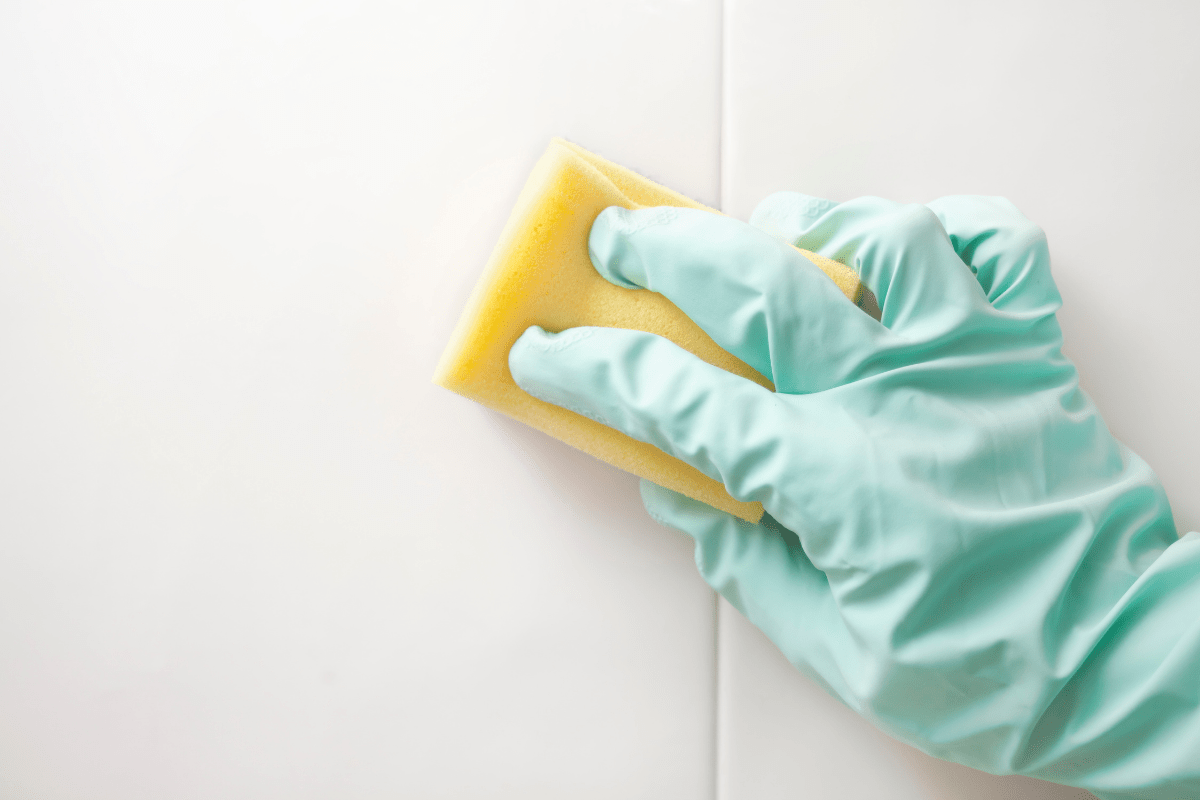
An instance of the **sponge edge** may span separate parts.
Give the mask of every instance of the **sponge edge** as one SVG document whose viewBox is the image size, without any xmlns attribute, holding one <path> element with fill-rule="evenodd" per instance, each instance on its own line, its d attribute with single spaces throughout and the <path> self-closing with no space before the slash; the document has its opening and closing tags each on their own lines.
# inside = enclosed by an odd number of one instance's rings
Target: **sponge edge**
<svg viewBox="0 0 1200 800">
<path fill-rule="evenodd" d="M 697 325 L 661 294 L 617 287 L 596 273 L 587 253 L 588 234 L 595 218 L 604 208 L 615 205 L 633 209 L 661 205 L 696 208 L 719 213 L 562 139 L 554 139 L 531 173 L 491 257 L 472 294 L 435 373 L 433 382 L 521 421 L 617 467 L 754 523 L 763 516 L 762 504 L 735 500 L 721 483 L 659 449 L 566 409 L 535 399 L 515 385 L 508 368 L 508 351 L 531 324 L 553 332 L 582 325 L 636 329 L 664 336 L 708 362 L 772 389 L 770 381 L 720 347 Z M 843 265 L 801 250 L 855 303 L 862 292 L 856 274 Z"/>
</svg>

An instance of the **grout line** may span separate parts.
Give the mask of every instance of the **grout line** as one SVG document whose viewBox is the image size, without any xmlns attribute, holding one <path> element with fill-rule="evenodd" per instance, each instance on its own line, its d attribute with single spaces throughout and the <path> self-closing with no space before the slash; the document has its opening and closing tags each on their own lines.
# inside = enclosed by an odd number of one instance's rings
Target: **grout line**
<svg viewBox="0 0 1200 800">
<path fill-rule="evenodd" d="M 726 186 L 725 177 L 725 164 L 724 151 L 726 142 L 725 131 L 725 88 L 726 62 L 727 0 L 718 0 L 718 11 L 719 31 L 717 60 L 718 64 L 717 133 L 718 172 L 717 177 L 717 201 L 719 210 L 724 211 L 725 201 L 724 194 Z"/>
<path fill-rule="evenodd" d="M 721 626 L 720 595 L 713 591 L 713 701 L 712 724 L 712 756 L 713 760 L 711 772 L 713 800 L 720 800 L 720 775 L 722 737 L 720 729 L 721 716 L 720 711 L 721 704 L 720 677 L 720 636 Z"/>
<path fill-rule="evenodd" d="M 729 0 L 718 0 L 718 19 L 719 27 L 718 46 L 717 149 L 718 161 L 717 184 L 717 196 L 718 208 L 724 212 L 726 205 L 724 194 L 728 184 L 725 179 L 726 115 L 726 62 Z M 721 611 L 720 596 L 713 591 L 713 652 L 712 723 L 712 767 L 711 771 L 712 787 L 711 796 L 713 800 L 721 800 L 721 765 L 722 761 L 721 706 L 721 659 L 720 655 Z"/>
</svg>

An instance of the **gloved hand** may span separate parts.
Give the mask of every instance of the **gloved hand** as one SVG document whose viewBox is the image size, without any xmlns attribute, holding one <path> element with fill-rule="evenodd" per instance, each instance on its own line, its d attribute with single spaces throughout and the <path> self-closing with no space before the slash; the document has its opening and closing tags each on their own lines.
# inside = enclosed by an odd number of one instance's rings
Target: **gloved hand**
<svg viewBox="0 0 1200 800">
<path fill-rule="evenodd" d="M 695 538 L 697 565 L 706 580 L 774 641 L 795 665 L 881 729 L 932 754 L 994 773 L 1020 773 L 1088 788 L 1105 797 L 1200 798 L 1200 535 L 1178 539 L 1166 496 L 1150 467 L 1113 438 L 1064 355 L 1056 311 L 1060 306 L 1043 233 L 1003 199 L 954 196 L 923 206 L 862 199 L 838 205 L 789 192 L 769 197 L 747 223 L 686 209 L 605 210 L 592 227 L 588 249 L 597 271 L 618 285 L 662 292 L 723 346 L 776 383 L 775 393 L 709 365 L 651 333 L 580 327 L 555 334 L 529 328 L 510 352 L 510 369 L 522 389 L 657 445 L 724 483 L 734 498 L 761 501 L 769 514 L 755 525 L 645 482 L 644 503 L 652 517 Z M 861 313 L 791 243 L 849 264 L 879 299 L 881 321 Z"/>
</svg>

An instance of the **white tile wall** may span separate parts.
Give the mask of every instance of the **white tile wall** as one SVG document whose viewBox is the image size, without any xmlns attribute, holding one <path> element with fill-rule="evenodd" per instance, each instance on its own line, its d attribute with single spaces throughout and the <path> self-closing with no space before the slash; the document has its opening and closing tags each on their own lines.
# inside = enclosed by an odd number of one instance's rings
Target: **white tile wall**
<svg viewBox="0 0 1200 800">
<path fill-rule="evenodd" d="M 719 23 L 717 2 L 495 3 L 201 2 L 5 3 L 0 11 L 0 514 L 0 798 L 366 798 L 707 797 L 712 793 L 714 598 L 695 572 L 688 542 L 644 518 L 635 480 L 429 384 L 436 360 L 532 163 L 552 135 L 568 136 L 709 202 L 717 202 Z"/>
<path fill-rule="evenodd" d="M 867 193 L 919 200 L 950 192 L 1007 193 L 1050 232 L 1070 349 L 1114 429 L 1160 469 L 1183 527 L 1200 527 L 1194 419 L 1197 276 L 1187 244 L 1198 211 L 1196 8 L 1186 5 L 883 3 L 838 4 L 693 0 L 446 2 L 14 2 L 0 7 L 0 712 L 0 798 L 586 798 L 1069 798 L 1079 793 L 1019 779 L 997 779 L 928 759 L 876 733 L 798 676 L 727 606 L 715 626 L 713 596 L 694 574 L 689 543 L 644 518 L 633 479 L 428 384 L 438 354 L 528 169 L 550 135 L 563 135 L 741 217 L 773 189 L 794 188 L 839 199 Z"/>
</svg>

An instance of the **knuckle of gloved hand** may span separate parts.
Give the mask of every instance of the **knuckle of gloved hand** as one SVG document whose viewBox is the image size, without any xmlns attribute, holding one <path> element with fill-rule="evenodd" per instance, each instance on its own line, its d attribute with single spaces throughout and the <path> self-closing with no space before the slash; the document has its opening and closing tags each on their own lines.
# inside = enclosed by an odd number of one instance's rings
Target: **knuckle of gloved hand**
<svg viewBox="0 0 1200 800">
<path fill-rule="evenodd" d="M 902 243 L 926 240 L 932 237 L 944 238 L 946 234 L 939 219 L 933 210 L 922 204 L 908 204 L 895 207 L 888 215 L 881 228 L 885 237 L 892 242 Z"/>
<path fill-rule="evenodd" d="M 1005 251 L 1019 253 L 1029 253 L 1035 256 L 1039 262 L 1048 262 L 1049 256 L 1047 237 L 1043 229 L 1026 218 L 1019 216 L 1009 225 L 1005 243 Z"/>
</svg>

